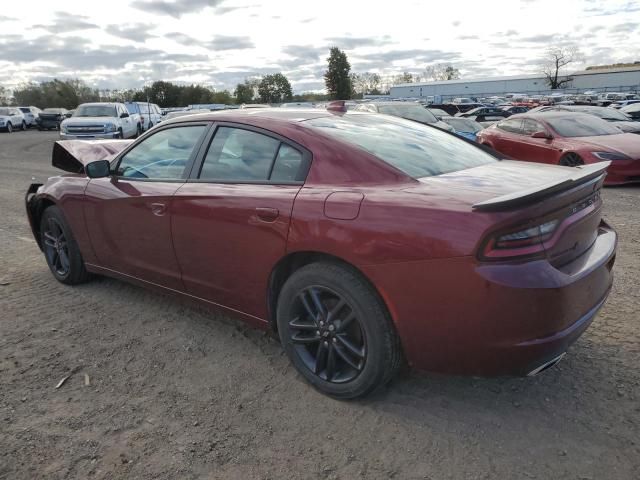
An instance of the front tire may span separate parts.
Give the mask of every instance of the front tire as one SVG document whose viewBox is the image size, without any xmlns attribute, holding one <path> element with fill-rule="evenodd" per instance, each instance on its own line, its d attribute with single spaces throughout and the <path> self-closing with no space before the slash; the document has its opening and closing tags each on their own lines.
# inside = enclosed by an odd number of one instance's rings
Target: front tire
<svg viewBox="0 0 640 480">
<path fill-rule="evenodd" d="M 563 166 L 574 167 L 584 165 L 584 161 L 582 159 L 577 153 L 569 152 L 563 156 L 560 160 L 559 164 Z"/>
<path fill-rule="evenodd" d="M 284 349 L 295 367 L 305 379 L 321 392 L 337 398 L 348 399 L 364 396 L 389 382 L 399 369 L 402 357 L 399 340 L 385 307 L 378 295 L 355 269 L 335 263 L 326 262 L 307 265 L 294 272 L 285 283 L 280 293 L 277 308 L 277 323 L 279 335 Z"/>
<path fill-rule="evenodd" d="M 25 122 L 23 121 L 21 125 L 21 127 L 22 131 L 26 131 L 27 130 L 27 126 Z"/>
<path fill-rule="evenodd" d="M 9 123 L 7 123 L 6 129 L 8 133 L 12 133 L 13 131 L 12 125 L 9 121 Z"/>
<path fill-rule="evenodd" d="M 86 282 L 89 278 L 89 274 L 86 270 L 79 248 L 72 234 L 71 230 L 60 209 L 56 206 L 50 206 L 43 212 L 40 224 L 41 243 L 47 263 L 54 277 L 60 282 L 69 285 L 74 285 Z"/>
</svg>

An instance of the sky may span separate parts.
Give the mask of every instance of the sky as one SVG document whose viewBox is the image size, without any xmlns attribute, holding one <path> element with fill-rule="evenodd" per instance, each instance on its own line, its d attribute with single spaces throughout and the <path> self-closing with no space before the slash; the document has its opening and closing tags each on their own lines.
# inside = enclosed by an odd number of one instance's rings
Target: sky
<svg viewBox="0 0 640 480">
<path fill-rule="evenodd" d="M 139 88 L 156 80 L 204 84 L 217 89 L 232 89 L 247 77 L 282 72 L 288 77 L 296 93 L 324 90 L 323 76 L 330 46 L 337 46 L 346 52 L 354 72 L 372 72 L 388 75 L 405 72 L 419 73 L 430 65 L 447 62 L 460 70 L 462 78 L 472 78 L 539 73 L 542 55 L 548 47 L 576 45 L 580 50 L 582 59 L 571 67 L 575 71 L 590 65 L 640 60 L 640 1 L 621 0 L 461 0 L 449 1 L 421 0 L 368 1 L 354 0 L 261 0 L 115 0 L 103 1 L 69 0 L 58 2 L 38 0 L 16 1 L 4 1 L 0 16 L 0 85 L 10 89 L 28 81 L 42 81 L 57 78 L 79 78 L 100 89 Z"/>
</svg>

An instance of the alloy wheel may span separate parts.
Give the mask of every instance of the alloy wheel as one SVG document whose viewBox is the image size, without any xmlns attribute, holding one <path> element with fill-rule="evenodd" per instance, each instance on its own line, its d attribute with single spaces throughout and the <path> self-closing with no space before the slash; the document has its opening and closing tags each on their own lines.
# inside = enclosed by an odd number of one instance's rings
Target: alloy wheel
<svg viewBox="0 0 640 480">
<path fill-rule="evenodd" d="M 364 367 L 367 355 L 366 340 L 363 329 L 353 307 L 340 295 L 327 287 L 319 286 L 311 286 L 300 291 L 296 297 L 291 311 L 293 317 L 288 323 L 290 339 L 297 354 L 307 368 L 322 380 L 333 383 L 342 383 L 351 381 L 359 375 Z"/>
<path fill-rule="evenodd" d="M 56 274 L 63 278 L 70 272 L 70 265 L 68 243 L 61 225 L 55 218 L 49 218 L 47 222 L 47 227 L 43 234 L 44 238 L 44 244 L 45 254 L 50 266 L 55 270 Z"/>
</svg>

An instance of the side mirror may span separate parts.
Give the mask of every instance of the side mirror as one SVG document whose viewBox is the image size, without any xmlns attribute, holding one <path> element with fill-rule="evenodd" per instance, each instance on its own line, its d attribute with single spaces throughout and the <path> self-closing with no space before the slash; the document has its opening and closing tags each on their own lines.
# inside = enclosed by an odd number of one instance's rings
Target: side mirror
<svg viewBox="0 0 640 480">
<path fill-rule="evenodd" d="M 73 113 L 69 112 L 67 112 L 66 114 L 65 112 L 65 117 L 68 118 L 72 117 Z"/>
<path fill-rule="evenodd" d="M 110 162 L 107 160 L 99 160 L 88 163 L 85 168 L 86 175 L 90 178 L 102 178 L 110 176 Z"/>
<path fill-rule="evenodd" d="M 120 118 L 125 118 L 129 117 L 129 114 L 127 113 L 122 113 L 120 116 Z"/>
<path fill-rule="evenodd" d="M 544 131 L 538 131 L 531 134 L 532 139 L 533 138 L 537 138 L 548 139 L 554 138 L 550 134 Z"/>
</svg>

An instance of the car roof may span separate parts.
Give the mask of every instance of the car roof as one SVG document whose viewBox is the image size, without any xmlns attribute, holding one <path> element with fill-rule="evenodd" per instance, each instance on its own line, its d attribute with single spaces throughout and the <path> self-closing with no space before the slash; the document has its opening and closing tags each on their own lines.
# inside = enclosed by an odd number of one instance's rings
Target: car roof
<svg viewBox="0 0 640 480">
<path fill-rule="evenodd" d="M 186 117 L 178 117 L 168 121 L 178 123 L 182 121 L 188 121 L 190 122 L 199 120 L 214 121 L 237 121 L 251 123 L 251 119 L 270 119 L 294 122 L 300 122 L 314 118 L 329 117 L 336 113 L 321 109 L 302 108 L 290 109 L 273 107 L 275 108 L 245 109 L 223 110 L 200 113 Z M 359 113 L 354 112 L 349 114 L 351 115 Z"/>
<path fill-rule="evenodd" d="M 421 106 L 421 104 L 417 102 L 409 101 L 372 101 L 370 102 L 366 102 L 366 104 L 381 105 L 416 105 Z"/>
<path fill-rule="evenodd" d="M 80 106 L 112 106 L 121 105 L 121 103 L 119 102 L 89 102 L 78 105 Z"/>
</svg>

